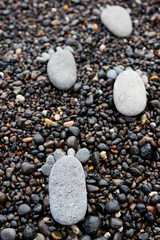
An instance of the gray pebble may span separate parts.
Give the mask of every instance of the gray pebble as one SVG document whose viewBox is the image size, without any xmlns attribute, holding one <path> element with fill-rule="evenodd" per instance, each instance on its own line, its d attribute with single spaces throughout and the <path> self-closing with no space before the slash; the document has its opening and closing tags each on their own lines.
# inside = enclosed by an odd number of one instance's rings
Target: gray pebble
<svg viewBox="0 0 160 240">
<path fill-rule="evenodd" d="M 71 133 L 75 136 L 77 136 L 81 133 L 80 132 L 79 128 L 75 126 L 72 126 L 68 128 Z"/>
<path fill-rule="evenodd" d="M 56 161 L 62 157 L 66 155 L 65 154 L 61 149 L 56 149 L 56 150 L 53 155 L 54 155 L 54 157 L 55 161 Z"/>
<path fill-rule="evenodd" d="M 86 212 L 87 208 L 87 195 L 86 188 L 84 171 L 82 166 L 80 162 L 75 157 L 71 156 L 65 156 L 60 159 L 53 165 L 49 179 L 49 197 L 50 207 L 51 213 L 54 219 L 61 224 L 65 225 L 69 225 L 74 224 L 80 221 L 84 216 Z"/>
<path fill-rule="evenodd" d="M 35 142 L 39 144 L 43 144 L 44 143 L 44 139 L 40 133 L 36 133 L 33 139 L 34 139 Z"/>
<path fill-rule="evenodd" d="M 23 216 L 30 213 L 31 211 L 31 207 L 27 204 L 22 204 L 19 206 L 17 212 L 18 210 L 18 215 Z"/>
<path fill-rule="evenodd" d="M 50 154 L 47 158 L 46 160 L 46 164 L 49 164 L 47 165 L 54 166 L 52 165 L 56 162 L 55 161 L 54 157 Z"/>
<path fill-rule="evenodd" d="M 1 231 L 1 236 L 2 240 L 15 240 L 16 236 L 16 231 L 12 228 L 6 228 Z"/>
<path fill-rule="evenodd" d="M 130 16 L 125 8 L 118 6 L 111 6 L 107 5 L 107 8 L 104 9 L 101 14 L 101 20 L 103 23 L 115 36 L 120 37 L 126 37 L 130 35 L 132 31 L 132 24 Z"/>
<path fill-rule="evenodd" d="M 50 80 L 54 86 L 61 90 L 67 90 L 71 88 L 75 83 L 76 82 L 77 74 L 76 64 L 73 56 L 71 52 L 67 50 L 64 50 L 60 48 L 58 48 L 56 53 L 55 53 L 51 56 L 47 66 L 47 72 Z"/>
<path fill-rule="evenodd" d="M 114 67 L 115 72 L 116 70 L 117 75 L 121 73 L 123 70 L 120 66 L 115 66 L 117 67 Z"/>
<path fill-rule="evenodd" d="M 115 80 L 117 76 L 117 74 L 115 70 L 111 69 L 107 71 L 107 78 Z"/>
<path fill-rule="evenodd" d="M 21 166 L 22 172 L 25 174 L 31 174 L 35 168 L 35 165 L 29 162 L 23 162 Z"/>
<path fill-rule="evenodd" d="M 83 148 L 79 150 L 78 151 L 75 156 L 81 163 L 84 163 L 88 161 L 90 156 L 90 153 L 88 149 L 87 148 Z"/>
<path fill-rule="evenodd" d="M 42 171 L 44 175 L 49 176 L 52 166 L 47 164 L 45 164 L 41 167 L 41 171 Z"/>
</svg>

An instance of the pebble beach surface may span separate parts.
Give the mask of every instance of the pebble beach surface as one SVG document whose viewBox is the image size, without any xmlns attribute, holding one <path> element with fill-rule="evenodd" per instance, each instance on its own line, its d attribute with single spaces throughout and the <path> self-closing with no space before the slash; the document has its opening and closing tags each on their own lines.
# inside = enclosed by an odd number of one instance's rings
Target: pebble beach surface
<svg viewBox="0 0 160 240">
<path fill-rule="evenodd" d="M 143 1 L 93 0 L 55 1 L 2 0 L 0 4 L 0 240 L 52 240 L 56 239 L 79 240 L 160 240 L 160 91 L 160 26 L 159 22 L 160 18 L 158 0 Z M 83 208 L 80 217 L 73 221 L 69 221 L 72 213 L 70 208 L 66 209 L 65 223 L 53 218 L 55 209 L 50 200 L 49 191 L 49 184 L 50 174 L 61 158 L 76 158 L 80 167 L 79 178 L 75 179 L 75 172 L 71 169 L 70 174 L 62 168 L 63 175 L 71 176 L 72 184 L 76 190 L 79 186 L 80 173 L 83 178 L 84 200 L 87 192 L 87 205 L 79 200 L 78 205 Z M 136 100 L 142 98 L 147 100 L 141 107 L 141 102 L 135 104 L 142 109 L 132 115 L 121 111 L 114 99 L 114 87 L 119 78 L 127 71 L 130 73 L 135 72 L 141 82 L 141 89 Z M 47 71 L 47 65 L 56 57 L 57 47 L 65 48 L 72 60 L 67 61 L 74 74 L 73 80 L 66 85 L 57 86 L 51 81 L 57 81 L 57 74 L 53 79 Z M 101 14 L 107 5 L 122 7 L 132 23 L 126 35 L 119 35 L 115 31 L 115 22 L 109 20 L 109 26 L 102 22 Z M 62 68 L 58 77 L 66 71 L 62 59 Z M 56 63 L 51 64 L 51 71 L 55 70 Z M 60 216 L 63 210 L 59 202 Z M 77 196 L 82 197 L 78 191 Z M 75 197 L 73 192 L 73 201 Z"/>
</svg>

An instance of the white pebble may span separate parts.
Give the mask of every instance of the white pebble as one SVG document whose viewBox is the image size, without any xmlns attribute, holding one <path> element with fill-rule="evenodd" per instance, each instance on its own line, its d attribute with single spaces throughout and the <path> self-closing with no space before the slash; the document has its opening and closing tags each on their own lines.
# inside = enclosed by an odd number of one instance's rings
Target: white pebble
<svg viewBox="0 0 160 240">
<path fill-rule="evenodd" d="M 18 94 L 16 97 L 16 101 L 21 102 L 19 103 L 24 103 L 25 101 L 25 97 L 22 95 Z"/>
<path fill-rule="evenodd" d="M 75 156 L 75 150 L 73 148 L 69 148 L 67 152 L 67 155 Z"/>
<path fill-rule="evenodd" d="M 39 56 L 35 59 L 39 62 L 40 62 L 44 63 L 48 61 L 44 58 Z"/>
<path fill-rule="evenodd" d="M 43 52 L 42 55 L 42 57 L 48 61 L 50 58 L 50 54 L 49 54 L 45 52 Z"/>
<path fill-rule="evenodd" d="M 111 32 L 116 36 L 119 37 L 126 37 L 130 35 L 132 31 L 132 24 L 130 16 L 126 9 L 122 7 L 118 6 L 109 6 L 108 4 L 107 8 L 104 9 L 101 14 L 101 20 L 103 23 L 109 30 Z"/>
<path fill-rule="evenodd" d="M 144 84 L 141 78 L 138 74 L 138 73 L 132 70 L 126 70 L 119 74 L 115 82 L 113 92 L 113 97 L 115 105 L 118 111 L 122 114 L 128 116 L 135 116 L 141 113 L 145 109 L 146 105 L 146 93 Z"/>
</svg>

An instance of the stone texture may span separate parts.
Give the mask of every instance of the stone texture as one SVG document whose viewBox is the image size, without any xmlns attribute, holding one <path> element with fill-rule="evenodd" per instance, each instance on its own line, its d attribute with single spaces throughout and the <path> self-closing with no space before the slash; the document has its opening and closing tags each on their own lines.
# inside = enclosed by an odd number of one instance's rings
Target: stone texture
<svg viewBox="0 0 160 240">
<path fill-rule="evenodd" d="M 139 114 L 145 109 L 146 105 L 146 93 L 144 85 L 142 80 L 138 74 L 134 71 L 130 70 L 127 70 L 119 74 L 115 82 L 113 92 L 113 97 L 115 105 L 118 111 L 122 114 L 128 116 L 134 116 Z"/>
<path fill-rule="evenodd" d="M 76 80 L 76 76 L 77 72 L 76 65 L 73 55 L 67 50 L 63 50 L 60 48 L 58 48 L 57 52 L 52 55 L 48 63 L 47 68 L 48 75 L 50 80 L 54 86 L 61 90 L 67 90 L 69 89 L 75 84 Z"/>
<path fill-rule="evenodd" d="M 108 29 L 108 30 L 116 36 L 119 37 L 126 37 L 130 35 L 132 31 L 132 24 L 130 16 L 127 11 L 123 7 L 117 6 L 109 6 L 108 4 L 107 8 L 104 9 L 101 14 L 101 20 L 103 23 Z"/>
<path fill-rule="evenodd" d="M 80 221 L 84 216 L 86 212 L 87 206 L 87 196 L 84 171 L 81 164 L 78 159 L 72 156 L 64 156 L 57 161 L 53 166 L 50 174 L 49 181 L 49 195 L 50 207 L 51 213 L 54 219 L 61 224 L 65 225 L 69 225 L 74 224 Z"/>
</svg>

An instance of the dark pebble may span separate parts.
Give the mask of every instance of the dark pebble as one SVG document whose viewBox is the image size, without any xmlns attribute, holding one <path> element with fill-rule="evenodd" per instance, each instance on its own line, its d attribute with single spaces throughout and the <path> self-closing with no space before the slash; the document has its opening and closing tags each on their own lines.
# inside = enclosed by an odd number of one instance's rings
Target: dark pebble
<svg viewBox="0 0 160 240">
<path fill-rule="evenodd" d="M 149 238 L 149 233 L 143 233 L 139 235 L 138 238 L 140 240 L 148 240 Z"/>
<path fill-rule="evenodd" d="M 7 218 L 3 215 L 0 214 L 0 226 L 1 226 L 5 223 L 7 222 Z"/>
<path fill-rule="evenodd" d="M 100 218 L 96 216 L 87 216 L 84 222 L 83 223 L 83 227 L 85 231 L 89 234 L 93 234 L 97 233 L 100 228 L 102 223 L 101 222 Z"/>
<path fill-rule="evenodd" d="M 122 240 L 122 237 L 120 232 L 118 232 L 114 234 L 113 240 Z"/>
<path fill-rule="evenodd" d="M 75 126 L 72 126 L 68 128 L 72 135 L 73 135 L 77 137 L 78 136 L 80 132 L 79 128 Z"/>
<path fill-rule="evenodd" d="M 147 144 L 143 146 L 140 150 L 140 154 L 142 158 L 149 160 L 151 159 L 152 153 L 152 149 L 150 144 L 148 142 Z"/>
<path fill-rule="evenodd" d="M 21 166 L 22 172 L 25 174 L 31 174 L 35 169 L 35 165 L 29 162 L 23 162 Z"/>
<path fill-rule="evenodd" d="M 107 201 L 106 205 L 106 209 L 108 213 L 112 213 L 117 212 L 120 210 L 120 206 L 117 200 L 113 199 L 112 199 L 108 201 Z"/>
<path fill-rule="evenodd" d="M 35 237 L 36 233 L 36 228 L 33 224 L 29 223 L 25 228 L 23 234 L 23 239 L 26 240 L 31 240 Z"/>
<path fill-rule="evenodd" d="M 119 218 L 115 217 L 111 217 L 110 222 L 110 224 L 111 228 L 116 229 L 117 229 L 123 226 L 123 221 Z"/>
<path fill-rule="evenodd" d="M 130 170 L 131 174 L 133 174 L 133 176 L 138 177 L 142 174 L 140 170 L 135 167 L 131 167 Z"/>
<path fill-rule="evenodd" d="M 43 144 L 44 143 L 44 139 L 40 133 L 36 133 L 33 139 L 34 139 L 34 141 L 38 144 Z"/>
</svg>

